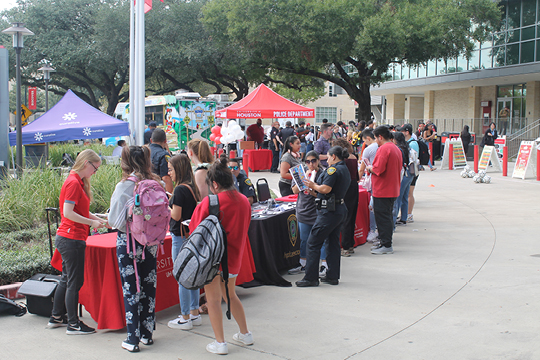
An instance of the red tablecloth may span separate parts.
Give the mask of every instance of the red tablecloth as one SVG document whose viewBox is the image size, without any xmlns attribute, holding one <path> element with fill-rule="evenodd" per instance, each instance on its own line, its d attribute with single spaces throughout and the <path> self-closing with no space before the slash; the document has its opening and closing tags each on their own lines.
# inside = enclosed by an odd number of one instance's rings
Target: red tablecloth
<svg viewBox="0 0 540 360">
<path fill-rule="evenodd" d="M 296 202 L 298 198 L 298 194 L 294 194 L 283 197 L 278 198 L 274 199 L 277 201 L 290 202 Z"/>
<path fill-rule="evenodd" d="M 367 235 L 369 231 L 369 208 L 370 196 L 369 192 L 360 186 L 359 189 L 359 197 L 358 206 L 354 236 L 355 240 L 355 246 L 361 245 L 366 243 Z"/>
<path fill-rule="evenodd" d="M 249 158 L 248 160 L 248 164 L 250 171 L 266 170 L 270 170 L 272 166 L 272 151 L 267 149 L 259 149 L 257 150 L 244 150 L 242 154 L 248 154 Z"/>
<path fill-rule="evenodd" d="M 87 241 L 85 264 L 85 277 L 84 284 L 79 293 L 79 301 L 98 324 L 98 329 L 122 329 L 125 325 L 125 314 L 121 283 L 116 253 L 116 232 L 102 235 L 90 236 Z M 172 275 L 173 263 L 171 256 L 171 249 L 172 243 L 171 238 L 167 236 L 162 250 L 158 250 L 157 269 L 156 311 L 160 311 L 179 303 L 178 292 L 178 284 Z M 242 267 L 237 279 L 237 285 L 253 280 L 253 273 L 256 272 L 249 240 L 242 261 Z M 56 250 L 50 264 L 61 272 L 62 263 L 61 256 Z"/>
</svg>

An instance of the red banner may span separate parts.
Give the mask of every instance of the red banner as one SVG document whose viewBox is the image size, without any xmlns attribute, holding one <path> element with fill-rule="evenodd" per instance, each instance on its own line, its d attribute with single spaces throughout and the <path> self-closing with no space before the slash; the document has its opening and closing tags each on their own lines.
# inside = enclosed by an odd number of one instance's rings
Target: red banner
<svg viewBox="0 0 540 360">
<path fill-rule="evenodd" d="M 36 110 L 37 92 L 37 88 L 35 87 L 29 87 L 28 90 L 28 109 L 32 110 Z"/>
</svg>

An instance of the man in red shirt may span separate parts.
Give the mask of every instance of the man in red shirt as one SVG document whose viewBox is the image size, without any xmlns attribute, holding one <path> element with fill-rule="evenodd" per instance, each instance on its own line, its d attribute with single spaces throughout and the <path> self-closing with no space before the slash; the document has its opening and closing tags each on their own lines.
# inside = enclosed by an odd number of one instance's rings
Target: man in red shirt
<svg viewBox="0 0 540 360">
<path fill-rule="evenodd" d="M 393 254 L 392 242 L 392 238 L 394 226 L 393 221 L 393 205 L 400 192 L 401 170 L 403 165 L 401 152 L 397 146 L 391 141 L 393 137 L 388 127 L 383 125 L 376 128 L 373 132 L 379 147 L 375 156 L 373 165 L 367 167 L 367 169 L 372 175 L 372 185 L 373 207 L 379 235 L 380 241 L 379 245 L 371 250 L 371 254 Z"/>
<path fill-rule="evenodd" d="M 255 143 L 257 143 L 259 148 L 261 148 L 264 141 L 264 129 L 262 126 L 262 119 L 257 119 L 256 123 L 249 126 L 246 130 L 247 140 L 250 141 L 255 141 Z"/>
</svg>

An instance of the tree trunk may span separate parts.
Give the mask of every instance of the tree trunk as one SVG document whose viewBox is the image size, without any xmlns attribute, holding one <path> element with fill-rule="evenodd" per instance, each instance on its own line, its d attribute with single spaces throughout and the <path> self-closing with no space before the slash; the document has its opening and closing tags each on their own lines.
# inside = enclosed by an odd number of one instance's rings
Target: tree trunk
<svg viewBox="0 0 540 360">
<path fill-rule="evenodd" d="M 352 86 L 353 94 L 349 94 L 358 104 L 358 110 L 357 121 L 365 120 L 367 122 L 371 117 L 371 105 L 370 86 L 369 81 L 370 80 L 366 79 L 357 86 Z"/>
</svg>

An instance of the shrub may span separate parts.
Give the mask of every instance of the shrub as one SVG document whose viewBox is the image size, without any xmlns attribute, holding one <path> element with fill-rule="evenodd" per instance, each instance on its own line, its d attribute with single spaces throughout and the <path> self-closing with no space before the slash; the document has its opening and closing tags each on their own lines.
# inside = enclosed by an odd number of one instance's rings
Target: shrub
<svg viewBox="0 0 540 360">
<path fill-rule="evenodd" d="M 77 154 L 86 149 L 90 149 L 94 150 L 98 154 L 105 156 L 111 156 L 114 149 L 114 147 L 110 146 L 106 146 L 102 144 L 97 143 L 93 143 L 88 145 L 67 143 L 59 143 L 57 144 L 51 144 L 49 147 L 49 159 L 53 167 L 59 167 L 63 159 L 62 157 L 64 153 L 69 153 L 74 161 L 76 158 Z"/>
</svg>

